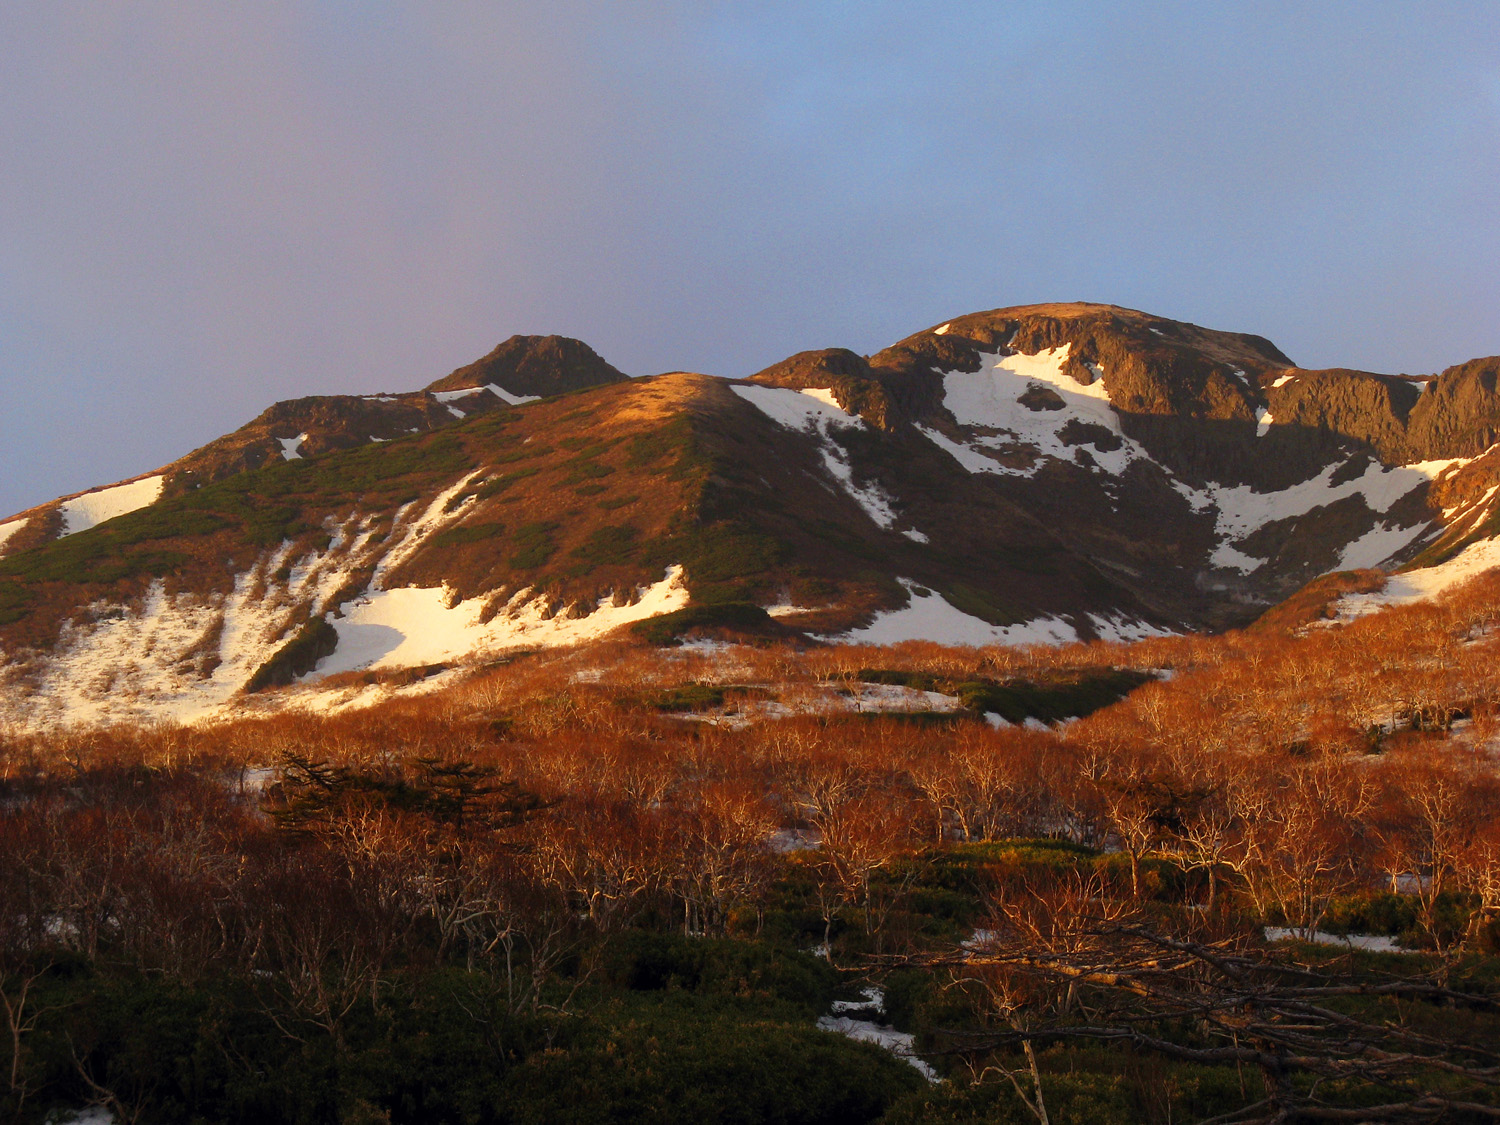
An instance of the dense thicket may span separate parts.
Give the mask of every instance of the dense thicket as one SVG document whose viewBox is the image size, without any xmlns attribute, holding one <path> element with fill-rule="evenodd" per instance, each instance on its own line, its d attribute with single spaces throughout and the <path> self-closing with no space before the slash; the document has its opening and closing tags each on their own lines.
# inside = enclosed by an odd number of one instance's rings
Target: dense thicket
<svg viewBox="0 0 1500 1125">
<path fill-rule="evenodd" d="M 1493 951 L 1500 932 L 1500 834 L 1491 748 L 1499 693 L 1490 631 L 1499 599 L 1483 584 L 1446 601 L 1325 628 L 1052 650 L 752 649 L 660 652 L 629 646 L 515 660 L 452 688 L 336 715 L 291 714 L 202 727 L 12 735 L 3 744 L 0 804 L 0 1098 L 5 1114 L 37 1122 L 56 1106 L 104 1103 L 124 1121 L 647 1121 L 669 1115 L 745 1121 L 1192 1120 L 1245 1111 L 1242 1120 L 1487 1118 L 1497 1114 Z M 885 1016 L 912 1033 L 946 1081 L 935 1087 L 890 1054 L 816 1030 L 813 1020 L 873 981 L 885 989 Z M 1374 955 L 1264 942 L 1264 927 L 1398 935 L 1412 953 Z M 949 713 L 871 715 L 870 681 L 947 692 L 969 707 Z M 982 716 L 994 699 L 1043 719 L 1090 711 L 1077 721 L 996 726 Z"/>
</svg>

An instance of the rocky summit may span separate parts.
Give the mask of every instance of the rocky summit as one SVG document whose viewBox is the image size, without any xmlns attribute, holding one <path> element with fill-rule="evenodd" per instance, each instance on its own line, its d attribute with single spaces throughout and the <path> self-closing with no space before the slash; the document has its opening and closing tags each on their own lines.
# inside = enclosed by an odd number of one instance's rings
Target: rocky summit
<svg viewBox="0 0 1500 1125">
<path fill-rule="evenodd" d="M 1382 590 L 1386 573 L 1405 568 L 1420 594 L 1488 563 L 1500 469 L 1500 358 L 1478 359 L 1427 377 L 1299 368 L 1270 341 L 1101 305 L 1053 303 L 957 316 L 866 357 L 840 348 L 800 353 L 744 380 L 683 372 L 629 379 L 579 340 L 521 335 L 420 391 L 295 399 L 151 474 L 43 505 L 0 523 L 0 708 L 21 725 L 205 715 L 237 706 L 275 686 L 402 673 L 616 635 L 651 644 L 722 631 L 833 641 L 1050 644 L 1244 626 L 1301 590 L 1298 613 L 1323 614 L 1339 593 Z"/>
</svg>

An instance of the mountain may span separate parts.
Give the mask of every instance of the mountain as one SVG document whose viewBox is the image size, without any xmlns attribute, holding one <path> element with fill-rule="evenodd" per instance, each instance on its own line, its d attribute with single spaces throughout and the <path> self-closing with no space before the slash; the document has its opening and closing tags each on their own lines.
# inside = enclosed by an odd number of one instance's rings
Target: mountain
<svg viewBox="0 0 1500 1125">
<path fill-rule="evenodd" d="M 151 475 L 42 506 L 0 524 L 0 637 L 5 708 L 23 723 L 203 714 L 282 682 L 388 678 L 522 648 L 590 641 L 627 625 L 660 640 L 694 627 L 884 642 L 921 638 L 967 644 L 1125 640 L 1158 632 L 1238 627 L 1329 572 L 1474 560 L 1495 532 L 1500 359 L 1475 360 L 1429 378 L 1301 369 L 1263 337 L 1210 330 L 1111 306 L 1066 303 L 1001 309 L 954 318 L 867 357 L 842 349 L 803 352 L 741 381 L 685 372 L 629 380 L 578 340 L 518 336 L 417 393 L 294 399 Z"/>
</svg>

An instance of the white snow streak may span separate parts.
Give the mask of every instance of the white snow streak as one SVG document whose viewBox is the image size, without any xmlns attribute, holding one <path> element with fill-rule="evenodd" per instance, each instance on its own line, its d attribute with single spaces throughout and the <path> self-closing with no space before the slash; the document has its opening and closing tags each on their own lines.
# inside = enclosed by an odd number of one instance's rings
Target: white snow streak
<svg viewBox="0 0 1500 1125">
<path fill-rule="evenodd" d="M 436 400 L 445 405 L 457 400 L 471 396 L 478 393 L 485 388 L 479 387 L 471 387 L 454 390 L 431 392 Z"/>
<path fill-rule="evenodd" d="M 863 428 L 863 420 L 842 410 L 830 389 L 810 388 L 800 391 L 749 384 L 735 384 L 731 389 L 778 423 L 790 429 L 817 434 L 820 440 L 820 454 L 825 470 L 879 527 L 891 528 L 897 518 L 892 499 L 874 482 L 856 483 L 847 453 L 835 437 L 836 430 L 842 428 Z"/>
<path fill-rule="evenodd" d="M 538 400 L 543 396 L 533 395 L 516 395 L 495 384 L 486 384 L 484 388 L 510 405 L 519 405 Z"/>
<path fill-rule="evenodd" d="M 3 549 L 4 545 L 11 537 L 25 528 L 29 522 L 29 518 L 23 518 L 0 524 L 0 549 Z"/>
</svg>

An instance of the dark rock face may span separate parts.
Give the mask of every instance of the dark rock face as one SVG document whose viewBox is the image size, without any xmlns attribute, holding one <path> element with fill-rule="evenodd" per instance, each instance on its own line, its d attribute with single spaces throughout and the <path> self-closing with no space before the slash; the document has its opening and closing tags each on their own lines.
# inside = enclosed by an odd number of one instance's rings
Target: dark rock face
<svg viewBox="0 0 1500 1125">
<path fill-rule="evenodd" d="M 429 385 L 426 391 L 437 392 L 494 384 L 517 396 L 547 396 L 623 381 L 628 377 L 606 361 L 584 342 L 568 337 L 515 335 L 500 344 L 486 356 Z"/>
<path fill-rule="evenodd" d="M 1500 356 L 1474 360 L 1449 368 L 1429 384 L 1410 409 L 1407 426 L 1407 439 L 1415 460 L 1477 456 L 1500 439 L 1500 395 L 1496 392 L 1500 378 Z"/>
</svg>

